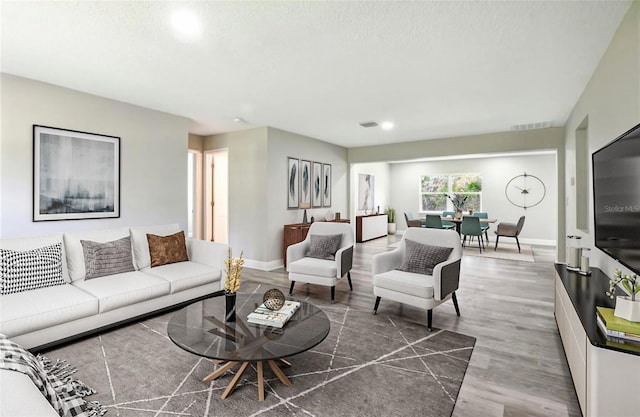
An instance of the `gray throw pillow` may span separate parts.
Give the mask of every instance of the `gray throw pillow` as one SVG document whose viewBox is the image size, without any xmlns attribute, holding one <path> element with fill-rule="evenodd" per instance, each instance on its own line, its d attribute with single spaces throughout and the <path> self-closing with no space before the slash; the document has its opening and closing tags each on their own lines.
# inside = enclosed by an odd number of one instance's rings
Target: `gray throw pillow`
<svg viewBox="0 0 640 417">
<path fill-rule="evenodd" d="M 342 238 L 342 234 L 338 234 L 334 235 L 311 235 L 310 240 L 311 244 L 310 249 L 306 256 L 321 259 L 334 260 L 336 252 L 339 250 Z"/>
<path fill-rule="evenodd" d="M 80 241 L 83 248 L 85 267 L 86 279 L 90 279 L 120 273 L 134 271 L 132 256 L 130 237 L 128 236 L 117 240 L 103 243 L 85 240 Z"/>
<path fill-rule="evenodd" d="M 4 295 L 14 293 L 31 290 L 39 288 L 66 284 L 62 275 L 62 243 L 57 243 L 52 245 L 25 251 L 17 251 L 6 249 L 0 249 L 0 294 Z"/>
<path fill-rule="evenodd" d="M 397 269 L 402 271 L 429 275 L 433 274 L 433 270 L 436 265 L 447 260 L 453 248 L 428 245 L 405 239 L 406 251 L 404 261 L 401 267 Z"/>
</svg>

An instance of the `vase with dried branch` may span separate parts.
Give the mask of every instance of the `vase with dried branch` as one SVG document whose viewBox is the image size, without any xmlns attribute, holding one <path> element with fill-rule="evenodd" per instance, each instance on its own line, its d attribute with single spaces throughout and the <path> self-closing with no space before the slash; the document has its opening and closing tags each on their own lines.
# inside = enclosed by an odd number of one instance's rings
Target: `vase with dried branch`
<svg viewBox="0 0 640 417">
<path fill-rule="evenodd" d="M 227 322 L 231 322 L 235 321 L 236 303 L 236 293 L 240 286 L 241 274 L 244 263 L 243 252 L 241 252 L 240 257 L 234 258 L 232 255 L 232 249 L 229 247 L 227 259 L 224 261 L 225 265 L 225 274 L 224 287 L 226 311 L 225 319 Z"/>
</svg>

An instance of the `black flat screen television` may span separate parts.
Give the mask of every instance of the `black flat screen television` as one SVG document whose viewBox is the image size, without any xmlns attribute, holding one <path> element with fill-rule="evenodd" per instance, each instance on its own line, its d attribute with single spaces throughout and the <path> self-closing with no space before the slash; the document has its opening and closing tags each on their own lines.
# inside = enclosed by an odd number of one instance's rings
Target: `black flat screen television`
<svg viewBox="0 0 640 417">
<path fill-rule="evenodd" d="M 640 273 L 640 123 L 607 145 L 592 154 L 595 239 L 595 246 L 636 273 Z"/>
</svg>

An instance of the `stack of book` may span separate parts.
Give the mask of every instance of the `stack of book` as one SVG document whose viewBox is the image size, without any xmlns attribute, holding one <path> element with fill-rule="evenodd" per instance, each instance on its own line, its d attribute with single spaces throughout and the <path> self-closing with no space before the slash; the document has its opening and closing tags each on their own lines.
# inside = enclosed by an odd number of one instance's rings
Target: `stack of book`
<svg viewBox="0 0 640 417">
<path fill-rule="evenodd" d="M 253 312 L 248 315 L 247 320 L 250 323 L 281 328 L 285 325 L 288 320 L 293 316 L 300 306 L 300 302 L 294 301 L 285 301 L 284 305 L 278 310 L 269 310 L 263 303 Z"/>
<path fill-rule="evenodd" d="M 640 322 L 632 322 L 615 316 L 613 308 L 597 307 L 596 317 L 598 326 L 606 337 L 606 345 L 640 352 Z"/>
</svg>

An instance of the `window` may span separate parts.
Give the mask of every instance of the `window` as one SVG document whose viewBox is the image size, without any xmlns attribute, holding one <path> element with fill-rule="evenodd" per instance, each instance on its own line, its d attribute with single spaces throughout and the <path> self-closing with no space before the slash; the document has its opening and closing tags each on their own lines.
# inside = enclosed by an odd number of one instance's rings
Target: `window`
<svg viewBox="0 0 640 417">
<path fill-rule="evenodd" d="M 454 211 L 454 207 L 448 196 L 458 195 L 466 199 L 464 206 L 465 210 L 473 209 L 475 211 L 480 211 L 482 207 L 482 184 L 481 177 L 477 174 L 454 174 L 450 175 L 437 175 L 421 176 L 420 181 L 420 203 L 421 211 Z"/>
</svg>

